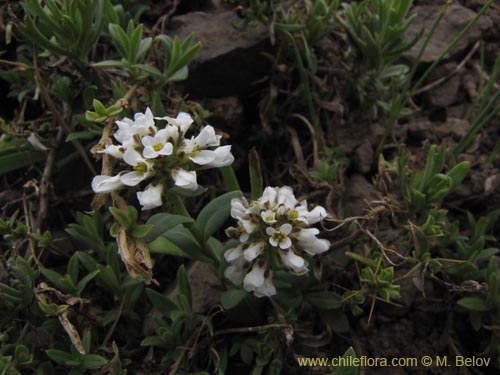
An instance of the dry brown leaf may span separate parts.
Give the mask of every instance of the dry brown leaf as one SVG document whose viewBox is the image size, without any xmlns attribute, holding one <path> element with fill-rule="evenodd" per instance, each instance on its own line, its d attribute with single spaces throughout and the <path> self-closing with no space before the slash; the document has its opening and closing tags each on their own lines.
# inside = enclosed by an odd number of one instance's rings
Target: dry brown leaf
<svg viewBox="0 0 500 375">
<path fill-rule="evenodd" d="M 152 264 L 149 251 L 144 240 L 135 238 L 128 235 L 125 229 L 117 223 L 117 243 L 120 256 L 125 265 L 128 272 L 134 279 L 137 279 L 138 275 L 142 275 L 146 284 L 150 284 L 151 282 L 156 283 L 156 282 L 152 277 Z"/>
</svg>

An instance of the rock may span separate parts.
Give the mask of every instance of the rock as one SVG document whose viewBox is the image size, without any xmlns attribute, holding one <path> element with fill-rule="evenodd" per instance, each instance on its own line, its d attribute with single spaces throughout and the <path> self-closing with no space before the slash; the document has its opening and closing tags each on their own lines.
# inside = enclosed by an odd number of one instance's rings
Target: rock
<svg viewBox="0 0 500 375">
<path fill-rule="evenodd" d="M 470 124 L 467 120 L 459 118 L 448 118 L 447 121 L 435 127 L 435 132 L 439 139 L 444 137 L 451 136 L 454 140 L 459 141 L 465 136 L 470 128 Z"/>
<path fill-rule="evenodd" d="M 359 147 L 357 147 L 352 158 L 355 169 L 361 173 L 365 174 L 369 172 L 373 163 L 374 155 L 374 151 L 372 145 L 366 138 Z"/>
<path fill-rule="evenodd" d="M 363 176 L 359 174 L 354 174 L 347 182 L 346 187 L 346 191 L 344 205 L 349 211 L 349 214 L 353 216 L 360 216 L 367 213 L 368 203 L 378 199 L 377 189 Z"/>
<path fill-rule="evenodd" d="M 461 75 L 455 74 L 442 83 L 425 92 L 426 101 L 428 102 L 430 106 L 435 107 L 446 108 L 458 102 L 459 101 L 461 81 Z M 427 80 L 427 84 L 433 82 L 444 76 L 446 76 L 454 71 L 458 64 L 455 62 L 451 62 L 441 66 L 439 66 L 432 72 Z"/>
<path fill-rule="evenodd" d="M 195 40 L 202 42 L 202 47 L 195 59 L 189 67 L 190 71 L 188 79 L 184 82 L 187 92 L 195 96 L 222 96 L 237 95 L 245 92 L 250 89 L 253 82 L 261 78 L 267 73 L 270 63 L 267 59 L 263 57 L 262 52 L 268 50 L 270 46 L 268 31 L 264 25 L 259 25 L 255 27 L 235 27 L 243 22 L 234 11 L 226 10 L 212 12 L 193 12 L 172 18 L 172 30 L 168 32 L 171 37 L 177 35 L 182 40 L 190 34 L 195 33 Z"/>
<path fill-rule="evenodd" d="M 422 56 L 421 61 L 427 63 L 435 61 L 439 56 L 449 45 L 458 33 L 460 33 L 467 24 L 470 21 L 476 16 L 475 12 L 464 7 L 458 4 L 454 4 L 449 7 L 448 11 L 437 28 L 434 34 Z M 402 55 L 411 60 L 415 60 L 425 39 L 441 11 L 442 6 L 438 5 L 424 5 L 413 8 L 412 14 L 417 14 L 415 19 L 408 29 L 406 35 L 407 40 L 412 40 L 424 26 L 425 28 L 424 36 L 408 51 Z M 483 15 L 469 30 L 462 38 L 448 56 L 463 52 L 470 45 L 474 42 L 480 39 L 484 32 L 493 26 L 493 23 L 489 17 Z"/>
</svg>

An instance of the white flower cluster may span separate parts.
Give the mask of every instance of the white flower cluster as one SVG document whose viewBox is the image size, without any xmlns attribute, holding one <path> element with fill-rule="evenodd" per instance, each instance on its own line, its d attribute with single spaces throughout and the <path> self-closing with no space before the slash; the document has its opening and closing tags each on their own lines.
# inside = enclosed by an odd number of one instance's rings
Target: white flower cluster
<svg viewBox="0 0 500 375">
<path fill-rule="evenodd" d="M 282 268 L 294 274 L 302 275 L 308 272 L 308 263 L 305 257 L 323 253 L 331 247 L 329 240 L 316 238 L 320 230 L 309 227 L 317 223 L 327 215 L 326 210 L 320 206 L 315 207 L 312 211 L 308 210 L 306 201 L 298 202 L 289 186 L 278 188 L 267 187 L 264 191 L 262 197 L 255 201 L 248 203 L 246 199 L 233 199 L 231 203 L 231 216 L 238 221 L 238 226 L 228 228 L 225 233 L 229 236 L 238 238 L 240 242 L 237 246 L 226 251 L 224 255 L 226 260 L 230 264 L 225 271 L 225 277 L 237 285 L 243 284 L 245 290 L 253 293 L 258 297 L 276 295 L 276 289 L 273 283 L 273 277 L 272 268 Z"/>
<path fill-rule="evenodd" d="M 188 113 L 180 112 L 176 118 L 166 117 L 154 117 L 149 108 L 143 113 L 135 113 L 134 120 L 126 118 L 116 122 L 118 129 L 113 136 L 120 145 L 109 145 L 100 152 L 108 154 L 124 162 L 130 168 L 114 176 L 96 175 L 92 182 L 92 187 L 95 193 L 106 193 L 120 189 L 126 186 L 135 186 L 146 180 L 153 180 L 143 191 L 136 193 L 143 210 L 152 209 L 162 205 L 162 195 L 165 183 L 169 186 L 174 185 L 190 190 L 198 189 L 196 170 L 230 165 L 234 160 L 231 150 L 231 146 L 220 146 L 221 136 L 216 135 L 214 128 L 209 125 L 202 128 L 199 134 L 188 139 L 184 136 L 194 121 Z M 158 129 L 154 120 L 166 120 L 168 124 L 162 129 Z"/>
</svg>

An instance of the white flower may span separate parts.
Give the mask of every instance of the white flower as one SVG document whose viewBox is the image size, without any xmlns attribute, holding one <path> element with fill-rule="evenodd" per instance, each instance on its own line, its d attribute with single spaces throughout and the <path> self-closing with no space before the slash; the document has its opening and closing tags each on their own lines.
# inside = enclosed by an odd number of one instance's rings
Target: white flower
<svg viewBox="0 0 500 375">
<path fill-rule="evenodd" d="M 115 139 L 123 145 L 124 144 L 129 143 L 134 134 L 133 129 L 134 121 L 128 118 L 123 118 L 122 120 L 116 121 L 117 126 L 118 124 L 118 129 L 115 133 L 114 135 Z"/>
<path fill-rule="evenodd" d="M 273 206 L 274 204 L 277 193 L 276 189 L 271 187 L 266 187 L 263 192 L 262 196 L 260 197 L 258 201 L 259 205 L 264 205 L 267 203 L 271 203 Z"/>
<path fill-rule="evenodd" d="M 281 260 L 285 266 L 291 269 L 295 272 L 299 274 L 304 273 L 308 271 L 307 264 L 305 259 L 295 254 L 295 253 L 291 248 L 287 251 L 281 251 L 279 252 Z"/>
<path fill-rule="evenodd" d="M 269 243 L 274 247 L 278 246 L 282 249 L 287 249 L 291 247 L 292 243 L 291 239 L 287 236 L 292 232 L 292 224 L 286 223 L 280 226 L 279 231 L 272 227 L 266 227 L 266 234 L 270 236 L 269 239 Z"/>
<path fill-rule="evenodd" d="M 169 116 L 161 117 L 156 117 L 156 119 L 165 120 L 171 125 L 176 126 L 182 133 L 186 133 L 193 121 L 192 117 L 187 113 L 183 112 L 180 112 L 177 116 L 176 118 L 168 117 Z"/>
<path fill-rule="evenodd" d="M 123 160 L 128 164 L 133 167 L 133 171 L 128 172 L 121 175 L 120 179 L 122 183 L 128 186 L 135 186 L 144 180 L 152 176 L 153 175 L 152 166 L 151 162 L 143 158 L 136 150 L 132 149 L 127 149 L 123 156 Z"/>
<path fill-rule="evenodd" d="M 172 170 L 171 174 L 176 186 L 181 187 L 185 189 L 194 191 L 198 188 L 196 172 L 194 171 L 187 171 L 181 168 L 177 168 Z"/>
<path fill-rule="evenodd" d="M 241 258 L 242 258 L 243 254 L 242 246 L 240 243 L 237 247 L 229 249 L 224 253 L 224 256 L 227 262 L 230 263 L 231 263 Z"/>
<path fill-rule="evenodd" d="M 283 205 L 287 208 L 293 209 L 296 205 L 297 201 L 293 193 L 293 191 L 290 187 L 286 186 L 282 187 L 280 187 L 277 192 L 277 204 L 279 205 Z"/>
<path fill-rule="evenodd" d="M 162 201 L 163 185 L 161 184 L 154 185 L 150 183 L 143 192 L 137 192 L 137 197 L 142 207 L 142 210 L 147 210 L 162 206 Z"/>
<path fill-rule="evenodd" d="M 113 176 L 98 175 L 93 178 L 92 183 L 92 188 L 95 193 L 108 193 L 117 190 L 121 189 L 124 185 L 121 183 L 119 175 Z"/>
<path fill-rule="evenodd" d="M 252 262 L 255 259 L 262 253 L 265 246 L 265 242 L 259 242 L 255 243 L 250 243 L 248 247 L 243 246 L 243 255 L 244 259 L 248 262 Z"/>
<path fill-rule="evenodd" d="M 314 238 L 316 239 L 306 242 L 299 241 L 298 246 L 299 246 L 306 252 L 311 255 L 316 255 L 325 252 L 330 249 L 331 245 L 330 241 L 329 241 L 325 239 L 320 239 Z"/>
<path fill-rule="evenodd" d="M 248 204 L 245 198 L 243 197 L 242 199 L 238 198 L 233 198 L 231 201 L 231 217 L 235 219 L 239 219 L 244 217 L 248 208 Z"/>
<path fill-rule="evenodd" d="M 207 125 L 200 131 L 199 135 L 194 138 L 194 142 L 200 147 L 202 148 L 218 146 L 220 145 L 220 142 L 221 136 L 215 134 L 215 130 L 212 126 L 208 125 Z"/>
<path fill-rule="evenodd" d="M 276 294 L 277 292 L 272 280 L 272 274 L 269 275 L 269 276 L 264 279 L 264 283 L 259 287 L 255 289 L 254 294 L 257 297 L 269 297 Z"/>
<path fill-rule="evenodd" d="M 261 217 L 263 221 L 267 224 L 273 224 L 277 222 L 276 217 L 276 213 L 273 211 L 271 210 L 261 211 Z"/>
<path fill-rule="evenodd" d="M 157 131 L 154 121 L 154 117 L 150 109 L 148 107 L 143 115 L 143 113 L 136 113 L 134 116 L 134 121 L 133 130 L 135 134 L 142 136 L 146 135 L 150 133 L 150 129 L 153 129 L 153 131 Z"/>
<path fill-rule="evenodd" d="M 120 160 L 123 159 L 123 156 L 125 149 L 123 146 L 112 145 L 108 145 L 105 149 L 97 151 L 97 153 L 104 153 L 110 155 L 115 158 Z"/>
<path fill-rule="evenodd" d="M 256 263 L 253 266 L 251 271 L 246 274 L 243 280 L 243 286 L 246 291 L 253 291 L 257 288 L 263 287 L 264 281 L 265 268 Z"/>
<path fill-rule="evenodd" d="M 212 160 L 205 164 L 205 167 L 216 168 L 231 165 L 234 161 L 234 157 L 231 152 L 231 145 L 226 145 L 228 146 L 223 146 L 219 147 L 212 151 L 211 156 L 214 156 Z"/>
<path fill-rule="evenodd" d="M 172 154 L 173 150 L 173 145 L 167 141 L 169 134 L 170 133 L 168 129 L 162 129 L 153 136 L 144 136 L 142 139 L 142 144 L 144 145 L 143 156 L 150 159 L 158 157 L 159 155 L 163 155 L 167 156 Z"/>
<path fill-rule="evenodd" d="M 326 211 L 322 206 L 316 206 L 311 212 L 307 208 L 307 201 L 302 201 L 300 205 L 296 207 L 296 220 L 304 222 L 310 225 L 316 224 L 328 215 Z"/>
<path fill-rule="evenodd" d="M 124 118 L 119 121 L 115 121 L 119 129 L 115 133 L 114 138 L 123 145 L 132 145 L 137 142 L 135 142 L 134 135 L 138 135 L 140 137 L 147 135 L 152 131 L 156 132 L 157 129 L 155 125 L 153 116 L 150 109 L 148 107 L 144 113 L 136 113 L 134 116 L 134 121 L 128 118 Z"/>
<path fill-rule="evenodd" d="M 245 276 L 245 271 L 243 268 L 239 267 L 236 265 L 230 265 L 225 269 L 224 274 L 224 276 L 236 285 L 240 285 L 242 283 Z"/>
</svg>

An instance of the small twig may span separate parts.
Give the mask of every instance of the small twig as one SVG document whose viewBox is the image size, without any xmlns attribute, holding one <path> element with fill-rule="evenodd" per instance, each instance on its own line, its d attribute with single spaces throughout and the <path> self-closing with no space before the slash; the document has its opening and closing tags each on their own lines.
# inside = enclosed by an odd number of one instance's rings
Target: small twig
<svg viewBox="0 0 500 375">
<path fill-rule="evenodd" d="M 307 167 L 302 149 L 298 136 L 297 132 L 294 128 L 290 127 L 286 127 L 289 132 L 291 136 L 291 144 L 296 156 L 298 166 L 304 170 L 307 171 Z"/>
<path fill-rule="evenodd" d="M 120 304 L 119 309 L 112 325 L 108 331 L 101 345 L 102 348 L 104 348 L 111 337 L 116 328 L 117 325 L 123 312 L 125 300 L 125 296 L 124 298 L 123 296 Z"/>
<path fill-rule="evenodd" d="M 232 328 L 224 329 L 214 332 L 214 336 L 237 333 L 249 333 L 260 332 L 268 330 L 277 329 L 290 329 L 292 326 L 289 324 L 277 323 L 275 324 L 271 324 L 259 326 Z"/>
<path fill-rule="evenodd" d="M 63 129 L 59 128 L 56 136 L 55 141 L 53 146 L 49 152 L 44 169 L 40 183 L 40 191 L 39 208 L 36 223 L 36 228 L 41 229 L 44 221 L 47 215 L 48 210 L 49 206 L 49 195 L 48 191 L 51 184 L 50 180 L 51 180 L 52 171 L 55 161 L 58 147 L 62 139 L 63 133 Z"/>
<path fill-rule="evenodd" d="M 65 121 L 57 109 L 55 104 L 49 94 L 43 82 L 38 65 L 37 60 L 36 54 L 34 51 L 33 56 L 33 63 L 35 75 L 35 79 L 36 83 L 40 90 L 40 92 L 45 103 L 52 113 L 55 120 L 64 131 L 66 134 L 70 134 L 71 130 L 69 126 Z M 92 172 L 95 176 L 96 172 L 92 164 L 87 156 L 86 152 L 81 143 L 76 140 L 71 141 L 71 142 L 91 172 Z"/>
<path fill-rule="evenodd" d="M 311 138 L 313 145 L 313 167 L 316 168 L 318 167 L 319 161 L 318 144 L 316 131 L 313 125 L 307 118 L 300 114 L 295 113 L 290 115 L 290 117 L 298 118 L 300 120 L 305 123 L 305 124 L 308 128 L 311 134 Z"/>
<path fill-rule="evenodd" d="M 480 46 L 480 41 L 477 41 L 469 52 L 461 62 L 457 65 L 453 71 L 446 75 L 415 91 L 413 95 L 417 95 L 429 90 L 439 85 L 447 80 L 459 72 L 472 57 L 477 50 Z"/>
<path fill-rule="evenodd" d="M 484 71 L 481 67 L 478 62 L 475 62 L 472 64 L 474 69 L 487 81 L 489 81 L 491 78 L 489 74 Z M 500 89 L 500 85 L 498 85 L 495 81 L 493 84 L 493 88 L 498 89 L 496 90 Z"/>
<path fill-rule="evenodd" d="M 97 144 L 90 150 L 95 157 L 99 156 L 98 151 L 104 149 L 108 145 L 112 143 L 111 132 L 115 118 L 110 116 L 107 120 L 104 126 L 101 138 Z M 101 175 L 111 176 L 112 175 L 115 159 L 110 156 L 112 155 L 104 154 L 102 156 L 102 162 Z M 102 194 L 96 194 L 91 204 L 92 209 L 94 212 L 104 205 L 105 202 L 108 195 L 106 192 Z M 138 87 L 137 85 L 133 85 L 122 98 L 118 99 L 115 104 L 126 108 L 130 99 Z"/>
</svg>

